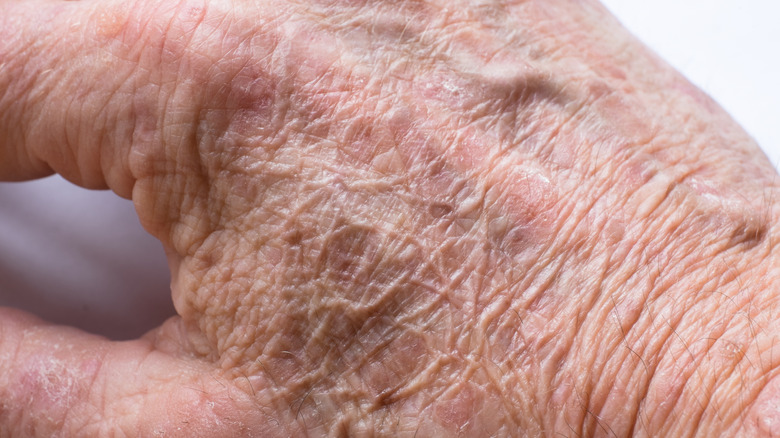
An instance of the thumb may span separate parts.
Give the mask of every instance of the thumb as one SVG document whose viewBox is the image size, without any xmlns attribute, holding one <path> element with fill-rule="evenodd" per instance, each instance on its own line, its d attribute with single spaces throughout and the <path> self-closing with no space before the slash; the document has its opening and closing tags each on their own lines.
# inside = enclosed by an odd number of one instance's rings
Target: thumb
<svg viewBox="0 0 780 438">
<path fill-rule="evenodd" d="M 180 44 L 175 29 L 164 27 L 165 8 L 177 5 L 139 5 L 132 3 L 0 0 L 0 180 L 32 179 L 56 172 L 79 185 L 94 188 L 107 187 L 128 198 L 134 192 L 131 147 L 159 143 L 159 125 L 165 106 L 159 88 L 174 82 L 164 68 L 154 70 L 138 67 L 144 63 L 162 65 L 171 45 Z M 176 316 L 141 339 L 127 342 L 114 342 L 70 328 L 51 325 L 22 312 L 0 308 L 0 437 L 103 436 L 288 436 L 295 431 L 277 429 L 293 422 L 268 412 L 284 412 L 262 379 L 231 375 L 213 364 L 201 344 L 191 341 L 197 331 L 189 328 Z M 189 118 L 184 109 L 168 114 L 166 135 L 178 139 L 176 117 Z M 151 23 L 133 19 L 130 15 L 154 17 Z M 178 27 L 190 25 L 187 17 L 179 17 Z"/>
<path fill-rule="evenodd" d="M 200 360 L 185 352 L 180 319 L 175 318 L 141 340 L 126 342 L 112 342 L 74 329 L 52 326 L 20 311 L 1 309 L 0 317 L 0 437 L 103 436 L 242 436 L 262 422 L 251 418 L 259 413 L 244 388 L 240 388 L 206 361 Z"/>
</svg>

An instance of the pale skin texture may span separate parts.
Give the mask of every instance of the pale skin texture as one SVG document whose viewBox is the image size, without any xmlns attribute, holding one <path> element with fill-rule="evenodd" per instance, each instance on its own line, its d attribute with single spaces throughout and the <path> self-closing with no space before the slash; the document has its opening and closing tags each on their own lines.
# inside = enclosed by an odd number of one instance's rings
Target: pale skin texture
<svg viewBox="0 0 780 438">
<path fill-rule="evenodd" d="M 0 436 L 595 436 L 780 435 L 780 395 L 778 333 L 777 175 L 752 140 L 716 105 L 627 34 L 595 0 L 380 1 L 376 0 L 265 1 L 81 2 L 0 0 L 0 177 L 26 180 L 56 172 L 84 187 L 106 187 L 133 201 L 143 225 L 166 246 L 173 278 L 172 293 L 178 315 L 137 341 L 116 343 L 6 309 L 0 316 Z"/>
</svg>

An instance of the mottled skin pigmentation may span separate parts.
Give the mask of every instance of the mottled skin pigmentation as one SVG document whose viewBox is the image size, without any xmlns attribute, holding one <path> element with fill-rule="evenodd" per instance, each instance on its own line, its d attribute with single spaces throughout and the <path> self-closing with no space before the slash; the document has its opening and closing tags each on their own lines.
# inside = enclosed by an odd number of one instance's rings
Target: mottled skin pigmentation
<svg viewBox="0 0 780 438">
<path fill-rule="evenodd" d="M 165 245 L 173 275 L 172 292 L 178 315 L 139 341 L 117 344 L 72 330 L 65 333 L 14 311 L 3 311 L 0 327 L 0 436 L 476 436 L 669 436 L 773 433 L 779 426 L 777 383 L 766 384 L 777 371 L 776 337 L 776 173 L 751 140 L 713 102 L 630 37 L 595 0 L 444 1 L 278 1 L 232 2 L 184 0 L 177 2 L 45 2 L 33 12 L 25 2 L 0 1 L 0 176 L 23 179 L 58 171 L 81 186 L 110 188 L 133 201 L 143 225 Z M 22 31 L 20 22 L 31 19 L 40 25 Z"/>
</svg>

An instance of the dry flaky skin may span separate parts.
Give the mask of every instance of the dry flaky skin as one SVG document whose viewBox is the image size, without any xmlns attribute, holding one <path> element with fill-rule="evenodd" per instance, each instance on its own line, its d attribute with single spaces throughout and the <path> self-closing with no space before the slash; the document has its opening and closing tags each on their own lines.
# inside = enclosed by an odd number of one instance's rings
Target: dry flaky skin
<svg viewBox="0 0 780 438">
<path fill-rule="evenodd" d="M 59 172 L 83 186 L 110 188 L 133 199 L 143 224 L 165 244 L 174 276 L 173 294 L 178 316 L 139 341 L 115 344 L 86 334 L 50 327 L 16 312 L 4 311 L 0 330 L 0 436 L 532 436 L 667 436 L 778 433 L 780 384 L 776 383 L 777 257 L 774 252 L 776 173 L 750 139 L 710 100 L 631 38 L 597 2 L 588 0 L 404 1 L 352 0 L 221 2 L 2 2 L 0 8 L 0 173 L 6 180 Z"/>
</svg>

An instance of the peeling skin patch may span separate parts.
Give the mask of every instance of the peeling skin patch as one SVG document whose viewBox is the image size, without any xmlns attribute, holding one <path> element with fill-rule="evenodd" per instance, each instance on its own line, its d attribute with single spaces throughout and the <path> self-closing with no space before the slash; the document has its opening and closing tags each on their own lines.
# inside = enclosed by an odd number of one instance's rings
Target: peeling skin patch
<svg viewBox="0 0 780 438">
<path fill-rule="evenodd" d="M 40 355 L 28 358 L 28 370 L 22 374 L 16 387 L 12 389 L 12 400 L 26 400 L 25 406 L 29 411 L 39 413 L 36 417 L 27 420 L 29 426 L 44 430 L 55 429 L 61 426 L 76 401 L 82 398 L 83 393 L 88 389 L 83 385 L 91 381 L 86 376 L 94 374 L 99 366 L 95 361 L 87 361 L 83 363 L 80 369 L 73 369 L 64 361 L 52 356 Z"/>
</svg>

